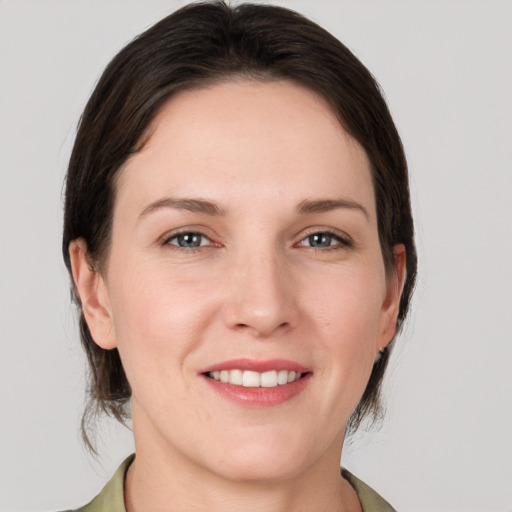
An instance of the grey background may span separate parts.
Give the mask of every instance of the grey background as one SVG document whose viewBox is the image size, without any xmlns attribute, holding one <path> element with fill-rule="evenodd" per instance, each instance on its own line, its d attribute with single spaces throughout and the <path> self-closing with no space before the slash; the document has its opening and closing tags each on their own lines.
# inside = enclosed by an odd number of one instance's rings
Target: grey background
<svg viewBox="0 0 512 512">
<path fill-rule="evenodd" d="M 382 430 L 369 434 L 360 433 L 345 449 L 343 464 L 383 493 L 401 511 L 512 511 L 512 199 L 512 2 L 505 0 L 276 1 L 312 17 L 350 46 L 381 82 L 404 143 L 409 160 L 421 266 L 412 319 L 398 344 L 386 384 L 388 413 Z M 119 463 L 132 450 L 131 433 L 107 421 L 101 425 L 100 457 L 95 461 L 81 445 L 78 430 L 84 395 L 85 366 L 69 301 L 68 283 L 60 253 L 62 183 L 77 121 L 94 84 L 109 59 L 135 34 L 184 3 L 170 0 L 6 0 L 0 1 L 0 490 L 0 511 L 9 512 L 56 510 L 86 503 L 102 486 Z"/>
</svg>

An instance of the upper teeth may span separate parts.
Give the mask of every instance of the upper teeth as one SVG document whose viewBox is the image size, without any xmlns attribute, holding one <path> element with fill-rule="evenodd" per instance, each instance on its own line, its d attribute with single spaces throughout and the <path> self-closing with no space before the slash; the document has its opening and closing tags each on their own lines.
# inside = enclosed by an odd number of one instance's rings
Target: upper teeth
<svg viewBox="0 0 512 512">
<path fill-rule="evenodd" d="M 301 378 L 302 374 L 294 371 L 282 370 L 273 370 L 261 373 L 247 370 L 234 369 L 232 370 L 227 370 L 208 372 L 209 377 L 222 382 L 247 387 L 274 387 L 292 382 Z"/>
</svg>

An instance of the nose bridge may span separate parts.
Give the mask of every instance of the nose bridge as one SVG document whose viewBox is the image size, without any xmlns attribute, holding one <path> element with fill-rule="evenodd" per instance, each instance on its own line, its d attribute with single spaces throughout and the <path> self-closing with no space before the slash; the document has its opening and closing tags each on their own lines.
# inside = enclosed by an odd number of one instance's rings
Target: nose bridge
<svg viewBox="0 0 512 512">
<path fill-rule="evenodd" d="M 230 327 L 250 331 L 259 338 L 268 336 L 278 329 L 282 329 L 294 325 L 296 317 L 295 312 L 295 307 L 290 278 L 285 255 L 269 245 L 264 246 L 252 247 L 237 254 L 232 264 L 231 294 L 226 305 L 227 320 Z"/>
</svg>

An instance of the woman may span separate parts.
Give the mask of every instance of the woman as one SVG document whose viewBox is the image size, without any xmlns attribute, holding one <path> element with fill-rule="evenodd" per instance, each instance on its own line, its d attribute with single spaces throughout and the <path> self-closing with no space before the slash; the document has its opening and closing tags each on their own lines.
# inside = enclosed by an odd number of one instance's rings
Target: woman
<svg viewBox="0 0 512 512">
<path fill-rule="evenodd" d="M 341 43 L 311 21 L 283 8 L 249 5 L 231 8 L 221 3 L 189 5 L 161 21 L 125 47 L 107 67 L 83 113 L 67 175 L 63 251 L 81 314 L 81 336 L 91 367 L 91 398 L 83 425 L 101 410 L 123 421 L 132 416 L 136 455 L 126 460 L 99 496 L 81 510 L 303 510 L 392 510 L 391 506 L 369 487 L 338 466 L 344 438 L 367 415 L 378 414 L 379 390 L 395 335 L 405 317 L 414 284 L 416 265 L 406 163 L 401 143 L 377 84 L 363 65 Z"/>
</svg>

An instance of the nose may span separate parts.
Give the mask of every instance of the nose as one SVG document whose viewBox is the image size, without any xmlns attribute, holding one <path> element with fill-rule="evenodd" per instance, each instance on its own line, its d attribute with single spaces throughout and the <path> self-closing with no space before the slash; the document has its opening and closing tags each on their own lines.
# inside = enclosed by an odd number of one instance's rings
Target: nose
<svg viewBox="0 0 512 512">
<path fill-rule="evenodd" d="M 298 318 L 297 297 L 294 290 L 290 268 L 284 258 L 269 250 L 264 253 L 254 251 L 250 254 L 239 255 L 236 262 L 230 268 L 230 286 L 229 296 L 224 305 L 224 315 L 225 321 L 229 328 L 248 333 L 257 338 L 267 338 L 287 331 L 296 326 Z"/>
</svg>

